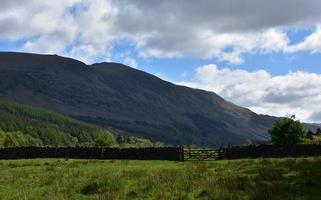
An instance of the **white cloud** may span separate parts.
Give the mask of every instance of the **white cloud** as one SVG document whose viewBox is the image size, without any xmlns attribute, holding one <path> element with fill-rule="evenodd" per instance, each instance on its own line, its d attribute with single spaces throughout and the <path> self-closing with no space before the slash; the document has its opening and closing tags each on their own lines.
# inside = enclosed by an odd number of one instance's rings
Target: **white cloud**
<svg viewBox="0 0 321 200">
<path fill-rule="evenodd" d="M 178 33 L 178 36 L 167 35 L 166 33 L 161 35 L 155 35 L 152 37 L 145 39 L 146 41 L 139 46 L 142 57 L 156 57 L 167 58 L 189 56 L 206 59 L 209 58 L 215 58 L 235 64 L 239 64 L 243 62 L 242 55 L 243 53 L 247 53 L 255 51 L 263 53 L 269 53 L 275 51 L 282 51 L 286 49 L 289 39 L 284 31 L 273 29 L 268 29 L 263 31 L 239 33 L 220 33 L 207 28 L 202 29 L 188 30 L 190 33 Z M 231 49 L 228 51 L 225 49 Z"/>
<path fill-rule="evenodd" d="M 22 1 L 13 0 L 9 1 L 0 1 L 0 6 L 3 12 L 0 12 L 0 40 L 6 40 L 13 41 L 22 39 L 27 41 L 17 50 L 38 53 L 60 54 L 78 59 L 88 63 L 93 61 L 95 57 L 100 56 L 109 58 L 109 50 L 112 42 L 116 37 L 113 31 L 112 21 L 113 17 L 118 10 L 111 5 L 110 1 L 100 0 L 73 0 L 41 1 L 36 0 Z"/>
<path fill-rule="evenodd" d="M 164 79 L 165 81 L 166 77 L 166 76 L 160 72 L 156 72 L 155 74 L 154 72 L 154 75 L 161 79 Z"/>
<path fill-rule="evenodd" d="M 240 51 L 235 51 L 235 50 L 231 52 L 222 52 L 218 53 L 218 59 L 222 61 L 228 61 L 229 63 L 236 64 L 240 64 L 244 62 L 243 58 L 241 56 L 242 52 Z"/>
<path fill-rule="evenodd" d="M 134 68 L 138 68 L 138 64 L 136 60 L 128 56 L 126 56 L 123 61 L 123 64 L 127 65 Z"/>
<path fill-rule="evenodd" d="M 62 0 L 50 1 L 28 0 L 24 1 L 12 0 L 1 0 L 0 5 L 0 40 L 18 41 L 22 39 L 27 41 L 20 50 L 35 52 L 62 54 L 81 57 L 83 61 L 90 62 L 94 56 L 109 57 L 111 47 L 115 41 L 124 39 L 134 44 L 140 56 L 145 57 L 171 58 L 178 57 L 215 58 L 237 64 L 244 62 L 243 53 L 293 52 L 305 50 L 316 53 L 321 51 L 320 26 L 309 36 L 303 41 L 296 45 L 291 45 L 286 33 L 286 29 L 316 26 L 320 22 L 321 16 L 319 9 L 321 5 L 321 0 L 285 0 L 281 2 L 277 0 L 266 1 L 262 0 L 226 1 L 201 0 L 197 2 L 176 0 L 151 1 L 143 0 L 136 1 L 122 0 Z M 85 56 L 86 51 L 91 55 Z M 90 51 L 89 48 L 96 48 Z M 95 51 L 96 55 L 92 55 Z"/>
<path fill-rule="evenodd" d="M 321 51 L 321 25 L 320 25 L 318 26 L 317 26 L 315 31 L 306 37 L 303 41 L 296 45 L 291 46 L 288 50 L 289 52 L 304 51 L 311 51 L 311 53 L 320 53 Z"/>
<path fill-rule="evenodd" d="M 271 30 L 268 30 L 261 35 L 260 45 L 260 49 L 264 51 L 264 52 L 281 51 L 286 51 L 288 47 L 288 45 L 290 41 L 286 33 L 279 30 L 273 29 L 269 29 Z"/>
<path fill-rule="evenodd" d="M 10 40 L 14 40 L 28 37 L 32 37 L 41 35 L 46 34 L 51 34 L 60 30 L 61 25 L 63 26 L 68 20 L 68 15 L 66 15 L 67 10 L 76 3 L 80 0 L 64 0 L 48 1 L 28 0 L 24 1 L 14 0 L 2 0 L 0 3 L 0 38 L 4 40 L 6 39 Z"/>
<path fill-rule="evenodd" d="M 194 81 L 189 82 L 179 83 L 185 85 L 196 88 L 199 88 L 215 92 L 230 101 L 239 105 L 247 107 L 259 113 L 281 116 L 289 116 L 294 114 L 301 120 L 320 123 L 319 115 L 314 113 L 321 112 L 321 92 L 321 75 L 319 74 L 303 72 L 289 72 L 288 74 L 280 76 L 273 76 L 265 70 L 260 70 L 252 72 L 240 69 L 220 68 L 213 64 L 197 67 Z"/>
<path fill-rule="evenodd" d="M 96 46 L 89 44 L 85 45 L 81 45 L 73 46 L 72 49 L 65 54 L 66 56 L 75 58 L 81 60 L 87 64 L 91 64 L 95 59 L 98 55 L 99 56 L 103 57 L 104 61 L 108 61 L 110 59 L 109 56 L 109 50 L 108 48 L 101 45 L 100 46 L 98 45 Z"/>
</svg>

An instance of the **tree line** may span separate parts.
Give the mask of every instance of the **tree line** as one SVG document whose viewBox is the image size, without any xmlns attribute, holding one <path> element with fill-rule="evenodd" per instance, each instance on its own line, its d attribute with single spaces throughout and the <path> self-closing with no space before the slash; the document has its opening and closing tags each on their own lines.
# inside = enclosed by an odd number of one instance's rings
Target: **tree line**
<svg viewBox="0 0 321 200">
<path fill-rule="evenodd" d="M 110 130 L 97 126 L 85 123 L 64 115 L 46 110 L 41 108 L 9 102 L 0 101 L 0 147 L 23 146 L 90 146 L 113 147 L 150 147 L 155 146 L 160 147 L 165 145 L 161 143 L 154 143 L 147 139 L 139 138 L 131 136 L 116 135 Z M 272 144 L 297 144 L 301 143 L 310 144 L 321 144 L 321 129 L 319 128 L 314 132 L 311 130 L 306 130 L 300 121 L 295 119 L 295 116 L 278 119 L 268 131 L 270 138 Z"/>
<path fill-rule="evenodd" d="M 0 147 L 21 146 L 107 146 L 112 147 L 116 146 L 127 147 L 146 147 L 156 145 L 149 140 L 130 136 L 120 136 L 107 129 L 79 121 L 65 115 L 49 111 L 48 110 L 27 105 L 23 105 L 11 102 L 0 101 Z"/>
</svg>

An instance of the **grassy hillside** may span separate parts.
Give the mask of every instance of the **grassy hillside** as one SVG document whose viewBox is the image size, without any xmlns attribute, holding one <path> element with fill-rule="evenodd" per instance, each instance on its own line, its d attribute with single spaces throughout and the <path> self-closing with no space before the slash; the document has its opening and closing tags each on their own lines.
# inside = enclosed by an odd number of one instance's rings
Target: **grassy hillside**
<svg viewBox="0 0 321 200">
<path fill-rule="evenodd" d="M 0 162 L 0 199 L 114 199 L 157 199 L 161 200 L 180 199 L 186 200 L 191 199 L 255 199 L 260 200 L 283 199 L 320 199 L 321 193 L 321 157 L 313 158 L 296 158 L 241 160 L 205 162 L 195 163 L 187 162 L 153 161 L 128 161 L 47 159 L 23 160 L 9 160 Z"/>
<path fill-rule="evenodd" d="M 108 130 L 100 127 L 84 123 L 67 116 L 40 108 L 10 102 L 0 101 L 0 146 L 27 146 L 50 145 L 91 145 L 95 139 L 102 135 L 109 133 Z M 130 137 L 119 136 L 116 141 L 124 146 L 133 146 L 151 144 L 149 141 L 142 139 Z"/>
<path fill-rule="evenodd" d="M 27 135 L 39 141 L 45 145 L 71 145 L 91 142 L 98 136 L 105 133 L 108 130 L 81 122 L 64 115 L 56 113 L 40 108 L 8 102 L 0 101 L 0 129 L 8 135 L 18 135 L 15 137 L 22 137 L 23 135 Z"/>
</svg>

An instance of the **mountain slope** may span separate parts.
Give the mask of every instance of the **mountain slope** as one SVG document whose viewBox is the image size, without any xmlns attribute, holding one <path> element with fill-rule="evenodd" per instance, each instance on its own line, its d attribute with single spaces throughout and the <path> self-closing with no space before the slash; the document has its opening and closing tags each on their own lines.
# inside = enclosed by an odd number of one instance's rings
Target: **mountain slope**
<svg viewBox="0 0 321 200">
<path fill-rule="evenodd" d="M 52 112 L 41 108 L 37 108 L 32 106 L 23 105 L 15 103 L 0 101 L 0 130 L 7 132 L 15 132 L 19 131 L 26 135 L 29 135 L 34 138 L 40 140 L 42 145 L 71 145 L 87 143 L 91 142 L 101 134 L 107 133 L 107 130 L 99 127 L 84 123 L 61 114 Z"/>
<path fill-rule="evenodd" d="M 266 140 L 267 136 L 266 132 L 276 118 L 256 114 L 247 109 L 235 105 L 226 101 L 214 93 L 172 84 L 149 74 L 117 63 L 104 63 L 88 65 L 72 59 L 51 55 L 43 55 L 3 52 L 0 56 L 0 99 L 13 101 L 43 107 L 53 111 L 60 112 L 77 118 L 84 121 L 108 127 L 113 127 L 124 131 L 129 134 L 171 144 L 193 144 L 213 146 L 244 143 L 247 139 Z"/>
</svg>

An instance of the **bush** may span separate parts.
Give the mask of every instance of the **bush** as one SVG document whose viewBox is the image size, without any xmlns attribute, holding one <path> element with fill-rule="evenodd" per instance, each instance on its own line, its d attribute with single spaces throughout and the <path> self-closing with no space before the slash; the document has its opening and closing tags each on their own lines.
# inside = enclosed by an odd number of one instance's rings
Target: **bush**
<svg viewBox="0 0 321 200">
<path fill-rule="evenodd" d="M 271 142 L 274 144 L 297 144 L 301 142 L 303 137 L 304 137 L 305 129 L 299 120 L 295 120 L 295 116 L 290 117 L 292 118 L 283 118 L 279 120 L 276 121 L 271 129 L 269 129 L 268 134 L 269 132 L 271 138 Z"/>
<path fill-rule="evenodd" d="M 29 135 L 23 133 L 19 131 L 12 132 L 8 132 L 0 131 L 0 148 L 4 147 L 23 146 L 40 146 L 43 144 L 41 140 L 33 137 Z"/>
<path fill-rule="evenodd" d="M 6 134 L 2 131 L 0 129 L 0 148 L 4 147 L 5 142 L 6 138 Z"/>
<path fill-rule="evenodd" d="M 94 146 L 103 147 L 112 147 L 116 145 L 116 141 L 115 138 L 112 133 L 108 132 L 105 132 L 107 133 L 101 135 L 96 139 L 94 143 L 96 145 Z"/>
</svg>

